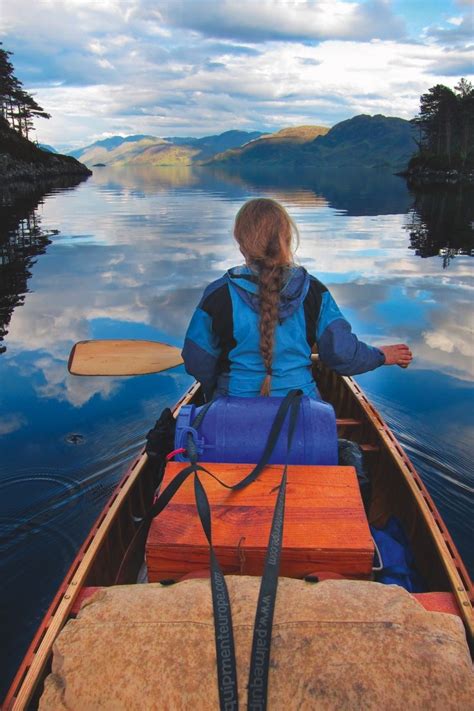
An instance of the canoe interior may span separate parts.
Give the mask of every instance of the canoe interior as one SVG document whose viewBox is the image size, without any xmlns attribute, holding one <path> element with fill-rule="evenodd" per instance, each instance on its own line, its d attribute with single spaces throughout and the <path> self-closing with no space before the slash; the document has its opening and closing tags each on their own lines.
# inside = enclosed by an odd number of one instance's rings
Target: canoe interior
<svg viewBox="0 0 474 711">
<path fill-rule="evenodd" d="M 383 525 L 392 514 L 399 518 L 411 543 L 417 566 L 430 591 L 454 593 L 470 640 L 473 634 L 472 611 L 473 588 L 466 569 L 444 524 L 418 474 L 390 430 L 352 378 L 339 376 L 316 364 L 315 376 L 323 399 L 333 404 L 338 422 L 338 435 L 361 444 L 372 485 L 372 498 L 368 521 L 376 526 Z M 163 465 L 142 455 L 128 470 L 87 537 L 50 607 L 13 682 L 2 708 L 6 710 L 36 708 L 43 681 L 48 671 L 54 638 L 69 617 L 75 601 L 84 587 L 107 586 L 115 584 L 135 583 L 142 564 L 145 541 L 140 531 L 140 519 L 149 508 L 163 472 Z M 173 409 L 175 414 L 184 403 L 201 404 L 201 391 L 198 384 L 194 384 Z"/>
<path fill-rule="evenodd" d="M 436 507 L 415 468 L 386 424 L 358 386 L 351 378 L 342 378 L 327 369 L 319 367 L 316 377 L 322 397 L 333 404 L 338 419 L 350 419 L 362 424 L 338 427 L 339 436 L 345 437 L 359 443 L 364 450 L 367 467 L 372 484 L 372 492 L 369 523 L 381 527 L 392 514 L 399 518 L 410 541 L 417 567 L 430 591 L 451 591 L 453 586 L 449 571 L 454 567 L 471 599 L 473 593 L 471 580 L 451 537 Z M 445 556 L 441 554 L 433 533 L 443 540 L 446 547 Z M 428 515 L 423 515 L 422 507 L 428 510 Z"/>
</svg>

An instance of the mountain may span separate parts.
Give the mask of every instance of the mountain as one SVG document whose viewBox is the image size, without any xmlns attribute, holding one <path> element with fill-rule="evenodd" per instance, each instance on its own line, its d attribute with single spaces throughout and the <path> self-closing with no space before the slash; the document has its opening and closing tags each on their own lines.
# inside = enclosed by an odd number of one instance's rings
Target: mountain
<svg viewBox="0 0 474 711">
<path fill-rule="evenodd" d="M 106 151 L 110 151 L 120 146 L 124 143 L 131 143 L 140 141 L 146 139 L 150 139 L 155 140 L 155 137 L 147 135 L 142 135 L 138 134 L 124 137 L 122 136 L 115 136 L 97 141 L 85 147 L 71 151 L 67 154 L 79 159 L 89 152 L 98 149 L 105 149 Z"/>
<path fill-rule="evenodd" d="M 86 147 L 70 152 L 69 155 L 79 159 L 88 165 L 101 164 L 118 166 L 127 164 L 170 165 L 189 164 L 205 160 L 217 153 L 246 143 L 261 136 L 262 132 L 250 132 L 235 130 L 231 130 L 218 135 L 207 136 L 202 138 L 182 137 L 173 137 L 161 138 L 147 135 L 117 136 L 98 141 Z"/>
<path fill-rule="evenodd" d="M 125 137 L 119 136 L 114 136 L 94 143 L 81 149 L 76 149 L 68 154 L 79 159 L 87 165 L 92 165 L 98 163 L 103 163 L 107 165 L 115 164 L 118 165 L 130 162 L 138 155 L 148 148 L 157 144 L 167 143 L 161 139 L 151 136 L 139 135 Z"/>
<path fill-rule="evenodd" d="M 409 121 L 395 117 L 387 117 L 379 114 L 374 116 L 364 115 L 359 115 L 337 124 L 324 136 L 319 137 L 304 149 L 303 164 L 324 165 L 330 167 L 347 167 L 352 166 L 400 168 L 406 166 L 415 149 L 412 126 Z"/>
<path fill-rule="evenodd" d="M 149 136 L 132 136 L 124 138 L 117 136 L 103 141 L 99 141 L 79 151 L 74 151 L 75 154 L 79 153 L 81 161 L 90 166 L 100 164 L 108 166 L 141 165 L 171 165 L 190 164 L 199 151 L 195 147 L 187 145 L 176 145 L 160 138 Z"/>
<path fill-rule="evenodd" d="M 215 156 L 211 162 L 224 165 L 259 166 L 280 166 L 290 168 L 382 167 L 399 168 L 406 166 L 415 148 L 412 136 L 412 127 L 409 121 L 394 117 L 360 115 L 339 123 L 330 129 L 316 126 L 305 126 L 284 130 L 252 142 L 244 147 Z"/>
<path fill-rule="evenodd" d="M 269 164 L 285 162 L 289 159 L 293 161 L 295 154 L 299 153 L 301 147 L 311 142 L 317 137 L 325 135 L 329 130 L 326 126 L 304 126 L 286 128 L 272 134 L 263 134 L 241 147 L 225 151 L 214 156 L 211 162 L 224 163 L 232 165 L 262 163 Z"/>
<path fill-rule="evenodd" d="M 58 152 L 55 148 L 47 144 L 41 144 L 41 143 L 37 146 L 42 150 L 50 153 L 54 153 L 57 154 Z"/>
<path fill-rule="evenodd" d="M 260 138 L 264 134 L 261 132 L 249 132 L 237 130 L 230 130 L 221 134 L 208 136 L 196 140 L 193 146 L 199 150 L 198 160 L 204 160 L 218 153 L 243 146 L 256 139 Z"/>
<path fill-rule="evenodd" d="M 331 128 L 309 125 L 286 128 L 271 134 L 235 130 L 201 138 L 185 137 L 174 137 L 160 138 L 147 135 L 114 136 L 69 153 L 88 165 L 101 164 L 118 166 L 127 165 L 168 165 L 213 164 L 232 167 L 269 166 L 292 168 L 386 167 L 401 170 L 406 166 L 415 149 L 412 126 L 409 121 L 395 117 L 360 115 L 341 122 Z"/>
</svg>

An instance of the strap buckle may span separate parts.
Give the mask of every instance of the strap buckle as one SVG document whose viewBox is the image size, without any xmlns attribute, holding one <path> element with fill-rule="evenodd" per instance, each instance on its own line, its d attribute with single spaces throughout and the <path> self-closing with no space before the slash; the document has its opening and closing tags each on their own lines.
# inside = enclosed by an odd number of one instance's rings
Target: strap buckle
<svg viewBox="0 0 474 711">
<path fill-rule="evenodd" d="M 189 440 L 189 436 L 191 437 L 195 447 L 197 454 L 202 454 L 204 450 L 204 439 L 199 439 L 198 432 L 194 427 L 190 426 L 186 426 L 181 428 L 178 435 L 176 443 L 175 454 L 177 449 L 178 450 L 188 451 Z M 188 454 L 189 457 L 189 451 Z"/>
</svg>

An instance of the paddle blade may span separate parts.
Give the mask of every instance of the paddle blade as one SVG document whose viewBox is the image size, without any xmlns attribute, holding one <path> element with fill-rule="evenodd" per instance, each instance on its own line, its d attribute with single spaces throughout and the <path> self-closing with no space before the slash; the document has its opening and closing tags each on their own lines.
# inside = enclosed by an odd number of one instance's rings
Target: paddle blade
<svg viewBox="0 0 474 711">
<path fill-rule="evenodd" d="M 179 365 L 183 362 L 179 348 L 158 342 L 134 340 L 90 340 L 76 343 L 71 352 L 68 365 L 69 372 L 74 375 L 121 376 L 156 373 Z"/>
</svg>

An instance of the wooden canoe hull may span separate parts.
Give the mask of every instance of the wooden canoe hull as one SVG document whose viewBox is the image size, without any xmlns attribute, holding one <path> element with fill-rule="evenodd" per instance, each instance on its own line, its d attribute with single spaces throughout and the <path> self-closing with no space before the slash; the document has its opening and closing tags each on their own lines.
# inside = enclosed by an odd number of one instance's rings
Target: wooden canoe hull
<svg viewBox="0 0 474 711">
<path fill-rule="evenodd" d="M 466 569 L 445 525 L 418 473 L 387 425 L 352 378 L 339 376 L 323 367 L 317 366 L 315 374 L 322 397 L 333 404 L 338 420 L 338 435 L 358 442 L 365 453 L 372 484 L 372 500 L 369 519 L 374 525 L 383 525 L 391 514 L 399 517 L 410 540 L 418 567 L 431 591 L 453 594 L 471 645 L 474 635 L 473 602 L 473 587 Z M 157 474 L 155 466 L 143 453 L 132 465 L 120 482 L 92 529 L 76 557 L 41 624 L 19 669 L 2 707 L 5 711 L 33 708 L 49 665 L 53 642 L 67 620 L 76 601 L 86 587 L 135 582 L 143 559 L 144 540 L 137 519 L 144 515 L 151 503 L 156 486 Z M 195 382 L 175 407 L 176 414 L 184 403 L 199 402 L 200 386 Z"/>
</svg>

